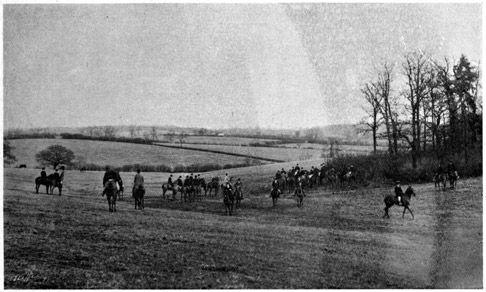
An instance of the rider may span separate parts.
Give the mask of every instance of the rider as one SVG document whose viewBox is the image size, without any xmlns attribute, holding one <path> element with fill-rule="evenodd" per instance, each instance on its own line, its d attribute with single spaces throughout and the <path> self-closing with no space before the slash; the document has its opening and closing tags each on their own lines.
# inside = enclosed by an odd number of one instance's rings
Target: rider
<svg viewBox="0 0 486 292">
<path fill-rule="evenodd" d="M 232 187 L 230 180 L 231 182 L 231 178 L 228 176 L 227 172 L 224 178 L 223 183 L 227 189 L 231 190 L 232 191 L 233 189 L 233 185 Z"/>
<path fill-rule="evenodd" d="M 173 186 L 172 175 L 170 175 L 170 177 L 168 179 L 168 185 L 171 187 L 169 188 L 173 188 Z"/>
<path fill-rule="evenodd" d="M 451 176 L 456 176 L 456 168 L 453 162 L 451 161 L 449 161 L 447 168 L 448 175 Z"/>
<path fill-rule="evenodd" d="M 273 189 L 277 189 L 278 196 L 279 195 L 281 195 L 281 192 L 279 188 L 279 183 L 277 179 L 275 178 L 272 182 L 272 187 Z M 271 198 L 271 195 L 270 196 Z"/>
<path fill-rule="evenodd" d="M 355 170 L 354 165 L 350 165 L 349 169 L 349 173 L 354 174 Z"/>
<path fill-rule="evenodd" d="M 47 176 L 45 169 L 45 167 L 42 167 L 41 174 L 40 172 L 41 178 L 46 178 Z"/>
<path fill-rule="evenodd" d="M 441 164 L 440 163 L 436 171 L 436 178 L 441 177 L 439 176 L 443 175 L 444 172 Z"/>
<path fill-rule="evenodd" d="M 237 181 L 235 184 L 235 188 L 238 188 L 238 186 L 241 190 L 242 185 L 242 183 L 239 177 Z M 243 193 L 242 191 L 240 192 L 241 198 L 242 201 L 243 199 Z"/>
<path fill-rule="evenodd" d="M 58 170 L 59 169 L 55 168 L 55 171 L 53 175 L 56 180 L 60 180 L 60 176 L 58 172 Z"/>
<path fill-rule="evenodd" d="M 106 166 L 106 170 L 103 179 L 103 186 L 106 187 L 106 183 L 111 179 L 115 180 L 116 186 L 118 192 L 120 189 L 119 181 L 121 181 L 119 174 L 113 170 L 108 166 Z M 105 191 L 103 189 L 102 196 L 105 194 Z"/>
<path fill-rule="evenodd" d="M 402 197 L 404 194 L 400 184 L 400 181 L 398 181 L 396 182 L 395 191 L 395 197 L 396 197 L 398 201 L 398 205 L 401 205 L 402 203 Z"/>
<path fill-rule="evenodd" d="M 177 185 L 181 187 L 183 186 L 182 178 L 180 175 L 176 181 Z"/>
<path fill-rule="evenodd" d="M 145 191 L 144 186 L 144 179 L 142 175 L 140 173 L 141 170 L 139 169 L 137 169 L 137 173 L 134 178 L 133 193 L 134 194 L 136 189 L 139 188 L 144 192 Z"/>
</svg>

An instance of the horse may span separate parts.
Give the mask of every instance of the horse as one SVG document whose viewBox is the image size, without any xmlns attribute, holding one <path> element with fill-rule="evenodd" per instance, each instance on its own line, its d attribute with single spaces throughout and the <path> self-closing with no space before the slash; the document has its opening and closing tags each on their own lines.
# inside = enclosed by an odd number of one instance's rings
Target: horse
<svg viewBox="0 0 486 292">
<path fill-rule="evenodd" d="M 175 184 L 171 185 L 167 183 L 163 183 L 162 186 L 163 193 L 162 195 L 165 200 L 166 198 L 166 192 L 170 190 L 172 190 L 173 198 L 174 201 L 176 196 L 176 195 L 178 191 L 181 191 L 181 187 L 180 186 Z"/>
<path fill-rule="evenodd" d="M 200 185 L 198 184 L 194 185 L 193 184 L 194 195 L 194 199 L 198 201 L 202 201 L 202 189 Z"/>
<path fill-rule="evenodd" d="M 53 183 L 52 179 L 48 177 L 37 177 L 35 180 L 35 186 L 36 192 L 37 194 L 41 185 L 45 185 L 46 187 L 46 194 L 49 194 L 49 191 L 50 187 Z"/>
<path fill-rule="evenodd" d="M 144 201 L 145 189 L 142 184 L 137 186 L 138 187 L 134 187 L 133 192 L 133 196 L 135 200 L 135 209 L 138 209 L 136 208 L 143 210 L 144 208 Z"/>
<path fill-rule="evenodd" d="M 284 192 L 287 184 L 287 176 L 285 174 L 281 174 L 281 177 L 277 179 L 279 187 L 282 192 Z"/>
<path fill-rule="evenodd" d="M 413 219 L 414 217 L 413 213 L 409 207 L 411 199 L 412 196 L 416 196 L 415 192 L 411 186 L 409 186 L 401 197 L 402 199 L 402 204 L 400 205 L 398 199 L 395 195 L 389 195 L 384 198 L 384 202 L 386 206 L 384 209 L 385 213 L 383 217 L 383 218 L 388 217 L 386 218 L 390 218 L 389 215 L 388 210 L 394 205 L 403 206 L 404 208 L 402 216 L 403 219 L 406 211 L 407 210 L 408 210 L 412 216 Z"/>
<path fill-rule="evenodd" d="M 302 187 L 302 185 L 300 182 L 294 192 L 294 196 L 296 197 L 297 202 L 297 206 L 299 207 L 303 206 L 303 198 L 305 195 L 305 193 Z"/>
<path fill-rule="evenodd" d="M 272 198 L 273 206 L 274 207 L 276 206 L 278 199 L 279 198 L 281 193 L 278 187 L 273 187 L 270 193 L 270 197 Z"/>
<path fill-rule="evenodd" d="M 354 172 L 352 171 L 342 171 L 340 177 L 341 184 L 341 188 L 344 188 L 344 186 L 346 182 L 350 185 L 352 181 L 355 185 L 356 183 L 356 176 Z"/>
<path fill-rule="evenodd" d="M 285 184 L 288 187 L 289 191 L 289 195 L 295 187 L 297 178 L 290 170 L 288 173 L 288 175 Z"/>
<path fill-rule="evenodd" d="M 188 185 L 182 187 L 181 196 L 181 202 L 193 202 L 194 200 L 194 196 L 195 190 L 194 186 L 190 185 Z"/>
<path fill-rule="evenodd" d="M 332 189 L 333 188 L 336 186 L 337 178 L 336 172 L 332 170 L 328 170 L 326 173 L 327 181 L 330 185 Z"/>
<path fill-rule="evenodd" d="M 37 177 L 35 180 L 35 186 L 36 192 L 37 194 L 41 184 L 46 186 L 46 194 L 50 194 L 49 193 L 53 194 L 53 190 L 57 187 L 59 191 L 59 196 L 61 196 L 62 190 L 62 177 L 58 177 L 57 178 L 55 174 L 50 174 L 49 176 L 45 177 Z"/>
<path fill-rule="evenodd" d="M 323 181 L 326 177 L 327 172 L 326 167 L 327 166 L 322 166 L 320 170 L 318 179 L 319 183 L 319 185 L 322 185 L 323 183 Z"/>
<path fill-rule="evenodd" d="M 222 187 L 223 191 L 223 197 L 224 195 L 223 202 L 225 206 L 225 210 L 227 215 L 232 216 L 234 205 L 235 198 L 235 194 L 233 191 L 226 187 Z"/>
<path fill-rule="evenodd" d="M 201 194 L 203 189 L 205 193 L 204 195 L 206 198 L 207 193 L 207 183 L 206 183 L 204 178 L 201 178 L 199 182 L 199 184 L 201 188 Z"/>
<path fill-rule="evenodd" d="M 119 184 L 119 188 L 120 188 L 117 192 L 117 196 L 118 200 L 123 200 L 124 192 L 124 187 L 122 182 L 120 180 Z"/>
<path fill-rule="evenodd" d="M 59 197 L 60 195 L 61 197 L 63 184 L 64 172 L 60 172 L 62 173 L 60 175 L 52 174 L 47 177 L 52 177 L 52 183 L 50 187 L 50 193 L 53 194 L 53 190 L 57 187 L 59 192 Z"/>
<path fill-rule="evenodd" d="M 217 196 L 219 191 L 219 178 L 217 177 L 213 177 L 215 178 L 212 178 L 211 182 L 208 183 L 207 186 L 208 195 L 212 195 L 211 194 L 214 189 L 214 196 Z"/>
<path fill-rule="evenodd" d="M 319 179 L 320 174 L 319 172 L 315 172 L 313 173 L 308 177 L 309 187 L 312 188 L 315 186 L 317 186 L 318 182 L 318 177 Z"/>
<path fill-rule="evenodd" d="M 457 180 L 459 177 L 457 171 L 451 171 L 448 175 L 448 177 L 450 185 L 450 189 L 454 189 L 455 188 L 457 184 Z"/>
<path fill-rule="evenodd" d="M 117 189 L 116 183 L 114 179 L 111 179 L 107 181 L 105 185 L 104 192 L 106 195 L 109 206 L 109 212 L 116 212 L 116 202 L 117 196 L 116 194 L 118 190 Z"/>
<path fill-rule="evenodd" d="M 443 173 L 441 174 L 436 174 L 436 176 L 434 178 L 434 183 L 435 189 L 436 191 L 441 189 L 441 187 L 444 192 L 446 188 L 447 179 L 447 175 Z"/>
<path fill-rule="evenodd" d="M 237 185 L 236 187 L 235 185 L 235 207 L 238 208 L 240 207 L 241 201 L 243 197 L 242 189 L 241 185 Z"/>
</svg>

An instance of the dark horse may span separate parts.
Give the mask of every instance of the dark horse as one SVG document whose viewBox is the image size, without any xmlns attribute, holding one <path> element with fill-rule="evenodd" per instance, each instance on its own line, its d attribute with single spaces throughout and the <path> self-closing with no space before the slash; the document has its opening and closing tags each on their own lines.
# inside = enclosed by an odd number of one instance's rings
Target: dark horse
<svg viewBox="0 0 486 292">
<path fill-rule="evenodd" d="M 54 174 L 50 174 L 49 176 L 45 177 L 37 177 L 35 180 L 35 184 L 36 192 L 37 194 L 41 184 L 46 186 L 46 193 L 49 194 L 49 189 L 51 194 L 53 194 L 53 190 L 57 187 L 59 191 L 59 196 L 61 196 L 62 190 L 62 177 L 57 176 Z"/>
<path fill-rule="evenodd" d="M 235 203 L 235 207 L 238 208 L 240 207 L 242 198 L 243 198 L 243 194 L 241 185 L 237 185 L 236 187 L 235 185 L 235 198 L 236 202 Z"/>
<path fill-rule="evenodd" d="M 280 197 L 280 193 L 281 194 L 279 189 L 276 185 L 276 187 L 273 187 L 270 193 L 270 197 L 272 198 L 273 206 L 274 207 L 275 207 L 279 197 Z"/>
<path fill-rule="evenodd" d="M 389 215 L 388 210 L 394 205 L 403 206 L 404 208 L 402 216 L 402 218 L 404 217 L 406 210 L 408 210 L 414 219 L 414 216 L 410 208 L 409 208 L 411 197 L 416 195 L 412 187 L 410 185 L 402 196 L 402 204 L 398 204 L 400 203 L 395 195 L 390 195 L 386 196 L 384 200 L 386 207 L 384 208 L 385 214 L 382 218 L 389 218 Z"/>
<path fill-rule="evenodd" d="M 437 174 L 434 178 L 434 182 L 435 190 L 441 190 L 441 188 L 444 192 L 446 188 L 447 179 L 447 175 L 443 173 L 444 174 Z"/>
<path fill-rule="evenodd" d="M 111 179 L 105 183 L 104 193 L 106 194 L 106 195 L 109 206 L 109 212 L 116 212 L 116 206 L 117 192 L 118 192 L 115 180 Z"/>
<path fill-rule="evenodd" d="M 303 206 L 303 198 L 305 195 L 305 193 L 302 187 L 302 185 L 300 182 L 294 192 L 294 196 L 296 197 L 297 205 L 299 207 Z"/>
<path fill-rule="evenodd" d="M 234 205 L 235 198 L 235 194 L 233 191 L 226 187 L 222 187 L 223 191 L 224 198 L 223 201 L 225 206 L 225 210 L 227 215 L 232 216 Z"/>
<path fill-rule="evenodd" d="M 453 189 L 456 187 L 459 176 L 457 172 L 458 171 L 450 171 L 448 174 L 449 184 L 450 182 L 450 188 Z"/>
<path fill-rule="evenodd" d="M 133 189 L 133 196 L 135 200 L 135 209 L 138 209 L 136 208 L 143 210 L 144 208 L 144 202 L 145 188 L 142 186 L 144 185 L 140 185 Z"/>
<path fill-rule="evenodd" d="M 166 192 L 170 190 L 172 190 L 172 200 L 175 200 L 177 193 L 178 192 L 182 191 L 182 187 L 176 184 L 171 185 L 167 183 L 163 183 L 162 186 L 163 194 L 162 194 L 164 199 L 166 199 Z"/>
<path fill-rule="evenodd" d="M 217 177 L 213 177 L 211 181 L 207 183 L 206 191 L 208 192 L 208 195 L 212 195 L 211 194 L 214 189 L 214 196 L 216 196 L 218 195 L 219 187 L 219 178 Z"/>
</svg>

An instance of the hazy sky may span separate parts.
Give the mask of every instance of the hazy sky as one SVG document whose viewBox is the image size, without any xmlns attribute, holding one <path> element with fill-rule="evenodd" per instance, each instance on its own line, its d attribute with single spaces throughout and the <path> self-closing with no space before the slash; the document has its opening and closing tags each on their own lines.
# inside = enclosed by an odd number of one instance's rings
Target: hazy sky
<svg viewBox="0 0 486 292">
<path fill-rule="evenodd" d="M 12 4 L 3 6 L 4 94 L 4 128 L 112 125 L 172 125 L 192 127 L 239 127 L 298 128 L 359 121 L 363 116 L 360 86 L 372 78 L 373 68 L 383 61 L 401 62 L 404 53 L 420 49 L 430 52 L 437 58 L 447 57 L 457 59 L 464 53 L 471 61 L 479 61 L 482 53 L 481 41 L 482 27 L 481 4 L 334 4 L 322 3 L 300 4 L 175 4 L 72 4 L 56 5 Z"/>
</svg>

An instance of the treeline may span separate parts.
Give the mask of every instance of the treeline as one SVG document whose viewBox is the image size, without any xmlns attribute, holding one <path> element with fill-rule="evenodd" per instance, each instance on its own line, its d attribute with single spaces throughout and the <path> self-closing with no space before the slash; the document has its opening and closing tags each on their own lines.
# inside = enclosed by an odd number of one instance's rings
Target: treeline
<svg viewBox="0 0 486 292">
<path fill-rule="evenodd" d="M 64 139 L 88 140 L 100 141 L 121 142 L 127 143 L 146 144 L 152 144 L 153 141 L 149 139 L 139 138 L 120 137 L 112 136 L 88 136 L 81 134 L 61 133 L 60 136 Z"/>
<path fill-rule="evenodd" d="M 412 168 L 411 161 L 411 153 L 401 153 L 397 155 L 390 155 L 387 153 L 380 153 L 373 155 L 363 155 L 355 156 L 349 155 L 336 157 L 330 160 L 326 164 L 327 170 L 332 167 L 340 173 L 345 173 L 349 166 L 353 165 L 356 171 L 356 178 L 358 186 L 367 187 L 380 187 L 400 181 L 402 185 L 416 183 L 429 183 L 433 181 L 438 165 L 437 159 L 433 158 L 432 155 L 428 155 L 422 159 L 421 164 L 416 169 Z M 482 176 L 482 160 L 466 163 L 463 161 L 453 161 L 461 178 Z M 442 167 L 446 168 L 445 163 Z"/>
<path fill-rule="evenodd" d="M 398 67 L 385 62 L 378 71 L 375 78 L 364 85 L 361 90 L 368 105 L 368 116 L 362 123 L 373 136 L 374 154 L 378 153 L 376 147 L 378 139 L 386 139 L 387 143 L 388 153 L 391 157 L 406 155 L 410 160 L 412 170 L 420 169 L 422 164 L 431 159 L 436 161 L 435 167 L 450 160 L 457 164 L 472 165 L 482 160 L 482 105 L 480 77 L 481 73 L 478 65 L 473 65 L 463 54 L 455 64 L 448 59 L 440 60 L 435 60 L 422 51 L 406 54 Z"/>
<path fill-rule="evenodd" d="M 173 167 L 164 164 L 158 165 L 153 165 L 135 164 L 119 166 L 109 166 L 114 170 L 122 172 L 134 172 L 139 169 L 143 172 L 157 172 L 180 173 L 199 173 L 203 172 L 250 166 L 260 165 L 258 161 L 251 160 L 243 163 L 235 164 L 225 164 L 223 165 L 212 163 L 203 164 L 197 163 L 189 165 L 177 165 Z M 81 165 L 69 165 L 67 168 L 71 170 L 90 171 L 104 171 L 107 165 L 85 164 Z"/>
<path fill-rule="evenodd" d="M 50 133 L 23 133 L 19 131 L 20 132 L 8 132 L 4 137 L 4 139 L 8 140 L 19 139 L 55 139 L 57 135 Z"/>
<path fill-rule="evenodd" d="M 390 184 L 398 179 L 402 184 L 432 182 L 440 164 L 444 169 L 450 161 L 455 165 L 460 177 L 482 176 L 482 119 L 481 74 L 479 65 L 473 65 L 463 54 L 456 63 L 446 59 L 441 61 L 435 60 L 425 53 L 419 51 L 405 55 L 400 66 L 383 63 L 374 78 L 360 89 L 368 105 L 367 116 L 361 123 L 365 131 L 370 132 L 373 138 L 373 155 L 353 156 L 338 155 L 326 163 L 327 168 L 333 167 L 343 174 L 351 164 L 355 168 L 358 182 L 361 186 Z M 377 151 L 378 141 L 386 140 L 387 151 Z"/>
</svg>

